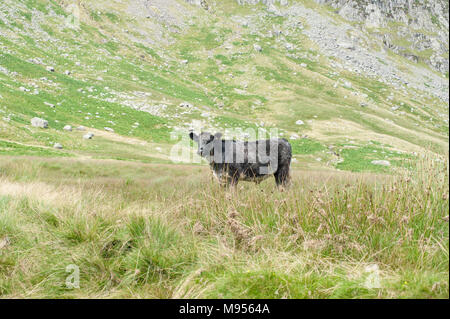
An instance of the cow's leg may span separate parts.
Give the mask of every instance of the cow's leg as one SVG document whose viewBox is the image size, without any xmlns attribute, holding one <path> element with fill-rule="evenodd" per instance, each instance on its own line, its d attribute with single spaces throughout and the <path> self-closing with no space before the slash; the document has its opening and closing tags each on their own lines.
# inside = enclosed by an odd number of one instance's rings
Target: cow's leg
<svg viewBox="0 0 450 319">
<path fill-rule="evenodd" d="M 221 171 L 220 180 L 220 184 L 223 188 L 230 189 L 235 189 L 239 179 L 239 175 L 238 172 L 227 168 L 228 169 L 224 169 Z"/>
<path fill-rule="evenodd" d="M 223 189 L 234 191 L 236 188 L 238 181 L 230 177 L 229 177 L 225 179 L 224 180 L 220 185 Z"/>
<path fill-rule="evenodd" d="M 277 170 L 274 174 L 275 180 L 278 187 L 285 187 L 289 186 L 290 182 L 290 176 L 289 171 L 290 167 L 289 163 L 287 164 L 280 164 Z"/>
</svg>

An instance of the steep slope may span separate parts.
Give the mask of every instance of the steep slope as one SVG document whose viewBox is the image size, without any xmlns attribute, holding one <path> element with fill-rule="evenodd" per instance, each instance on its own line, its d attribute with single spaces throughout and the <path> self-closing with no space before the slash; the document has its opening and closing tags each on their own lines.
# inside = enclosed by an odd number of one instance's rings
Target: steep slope
<svg viewBox="0 0 450 319">
<path fill-rule="evenodd" d="M 349 21 L 342 8 L 337 14 L 330 6 L 310 1 L 126 1 L 85 1 L 5 0 L 0 5 L 0 113 L 0 150 L 5 154 L 29 154 L 95 157 L 145 161 L 169 161 L 171 148 L 190 127 L 224 131 L 233 128 L 278 129 L 279 135 L 289 138 L 293 146 L 297 167 L 385 171 L 386 167 L 372 164 L 372 160 L 389 160 L 393 166 L 401 165 L 403 159 L 415 157 L 418 152 L 429 150 L 442 154 L 448 151 L 448 72 L 443 76 L 441 66 L 428 60 L 411 61 L 405 51 L 388 48 L 378 34 L 387 34 L 382 23 L 375 32 L 372 25 Z M 448 55 L 448 43 L 442 42 L 448 30 L 448 16 L 438 16 L 439 29 L 429 31 L 438 34 L 440 51 L 428 56 Z M 62 128 L 68 124 L 78 128 L 80 124 L 96 134 L 92 140 L 82 140 L 83 131 L 66 131 Z M 35 116 L 49 120 L 49 129 L 33 128 L 29 120 Z M 52 150 L 53 143 L 62 143 L 63 150 Z M 336 9 L 340 2 L 333 2 Z"/>
</svg>

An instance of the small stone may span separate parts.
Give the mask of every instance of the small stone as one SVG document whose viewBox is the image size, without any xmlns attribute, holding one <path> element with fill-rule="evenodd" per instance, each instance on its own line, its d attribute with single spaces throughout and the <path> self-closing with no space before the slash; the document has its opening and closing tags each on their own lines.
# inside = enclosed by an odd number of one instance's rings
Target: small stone
<svg viewBox="0 0 450 319">
<path fill-rule="evenodd" d="M 105 130 L 109 132 L 114 132 L 114 129 L 113 129 L 109 127 L 104 127 Z"/>
<path fill-rule="evenodd" d="M 50 66 L 48 66 L 47 65 L 46 70 L 50 72 L 55 72 L 55 71 L 54 67 Z"/>
<path fill-rule="evenodd" d="M 343 42 L 339 42 L 338 45 L 339 46 L 346 49 L 354 50 L 355 48 L 355 47 L 352 42 L 341 41 Z"/>
<path fill-rule="evenodd" d="M 84 126 L 78 126 L 77 129 L 79 131 L 85 131 L 86 130 Z"/>
<path fill-rule="evenodd" d="M 63 128 L 63 130 L 68 131 L 72 131 L 72 126 L 70 125 L 65 125 Z"/>
<path fill-rule="evenodd" d="M 254 44 L 253 46 L 255 51 L 260 52 L 262 51 L 262 47 L 259 45 L 258 44 Z"/>
<path fill-rule="evenodd" d="M 304 125 L 304 122 L 301 120 L 297 120 L 295 123 L 295 124 L 300 125 Z"/>
<path fill-rule="evenodd" d="M 88 134 L 83 135 L 83 139 L 93 139 L 91 138 L 95 135 L 91 132 L 86 133 Z"/>
<path fill-rule="evenodd" d="M 59 143 L 55 143 L 53 147 L 56 149 L 61 149 L 64 147 Z"/>
</svg>

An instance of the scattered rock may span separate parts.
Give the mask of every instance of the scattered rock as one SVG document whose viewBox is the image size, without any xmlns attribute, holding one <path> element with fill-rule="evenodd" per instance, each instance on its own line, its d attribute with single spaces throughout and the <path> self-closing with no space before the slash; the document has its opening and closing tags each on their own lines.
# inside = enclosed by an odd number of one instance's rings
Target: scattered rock
<svg viewBox="0 0 450 319">
<path fill-rule="evenodd" d="M 193 105 L 187 102 L 183 102 L 179 104 L 179 107 L 182 107 L 191 108 Z"/>
<path fill-rule="evenodd" d="M 8 236 L 3 237 L 0 241 L 0 249 L 3 249 L 10 245 L 11 242 Z"/>
<path fill-rule="evenodd" d="M 84 126 L 78 126 L 76 129 L 79 131 L 85 131 L 86 130 Z"/>
<path fill-rule="evenodd" d="M 196 222 L 193 227 L 193 230 L 194 234 L 201 234 L 205 232 L 205 228 L 203 226 L 200 222 Z"/>
<path fill-rule="evenodd" d="M 35 127 L 46 128 L 48 127 L 48 121 L 37 117 L 35 117 L 31 119 L 31 125 Z"/>
<path fill-rule="evenodd" d="M 304 125 L 304 122 L 301 120 L 297 120 L 295 123 L 295 124 L 300 125 Z"/>
<path fill-rule="evenodd" d="M 104 127 L 105 130 L 109 132 L 114 132 L 114 129 L 113 129 L 109 127 Z"/>
<path fill-rule="evenodd" d="M 354 50 L 355 48 L 355 46 L 350 42 L 349 42 L 342 41 L 337 43 L 338 45 L 339 46 L 345 49 Z"/>
<path fill-rule="evenodd" d="M 46 70 L 50 72 L 55 72 L 55 71 L 54 67 L 50 66 L 48 66 L 47 65 Z"/>
<path fill-rule="evenodd" d="M 216 106 L 219 108 L 223 108 L 225 105 L 223 101 L 220 101 L 216 103 Z"/>
<path fill-rule="evenodd" d="M 56 149 L 61 149 L 64 147 L 59 143 L 55 143 L 53 147 Z"/>
<path fill-rule="evenodd" d="M 372 163 L 370 164 L 377 165 L 385 166 L 389 166 L 391 165 L 389 161 L 385 160 L 374 160 L 370 162 Z"/>
<path fill-rule="evenodd" d="M 65 125 L 63 128 L 63 130 L 68 131 L 72 131 L 72 126 L 70 125 Z"/>
</svg>

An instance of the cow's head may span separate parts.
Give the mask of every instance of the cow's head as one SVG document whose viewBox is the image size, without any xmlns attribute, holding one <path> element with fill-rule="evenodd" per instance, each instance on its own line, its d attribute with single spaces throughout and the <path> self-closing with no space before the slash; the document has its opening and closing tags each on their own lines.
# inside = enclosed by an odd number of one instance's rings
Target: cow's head
<svg viewBox="0 0 450 319">
<path fill-rule="evenodd" d="M 222 135 L 221 133 L 217 133 L 214 135 L 208 132 L 203 132 L 198 135 L 193 132 L 190 132 L 189 137 L 198 144 L 198 148 L 197 153 L 201 156 L 207 158 L 214 155 L 214 147 L 215 143 L 213 142 L 221 141 L 221 137 Z"/>
</svg>

